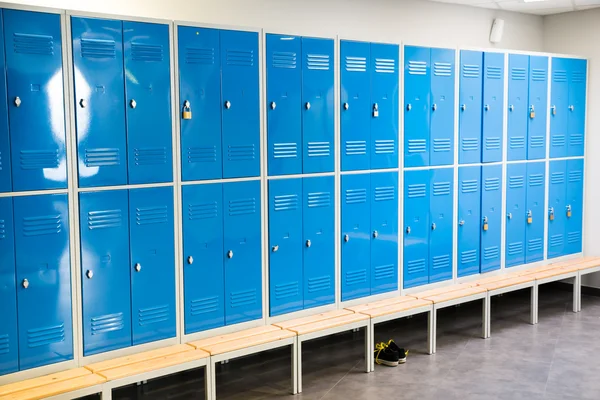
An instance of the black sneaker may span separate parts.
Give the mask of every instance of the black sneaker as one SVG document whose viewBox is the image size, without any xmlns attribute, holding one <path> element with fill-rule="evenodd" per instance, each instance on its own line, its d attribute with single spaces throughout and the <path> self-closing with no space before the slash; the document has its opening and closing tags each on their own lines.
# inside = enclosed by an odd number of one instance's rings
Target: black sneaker
<svg viewBox="0 0 600 400">
<path fill-rule="evenodd" d="M 391 366 L 389 367 L 394 367 L 398 366 L 399 354 L 395 351 L 390 348 L 386 343 L 382 342 L 376 345 L 375 352 L 375 362 L 380 365 Z"/>
<path fill-rule="evenodd" d="M 408 351 L 403 348 L 399 348 L 391 338 L 386 345 L 390 349 L 398 354 L 398 363 L 401 364 L 405 363 L 407 357 Z"/>
</svg>

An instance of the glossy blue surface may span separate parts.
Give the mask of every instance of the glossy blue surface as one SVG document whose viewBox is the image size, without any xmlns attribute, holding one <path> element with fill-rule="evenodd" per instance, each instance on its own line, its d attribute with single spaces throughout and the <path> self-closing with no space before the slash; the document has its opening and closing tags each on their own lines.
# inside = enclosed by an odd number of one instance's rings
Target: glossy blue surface
<svg viewBox="0 0 600 400">
<path fill-rule="evenodd" d="M 431 171 L 427 170 L 404 171 L 404 208 L 403 275 L 403 285 L 405 289 L 429 283 L 429 232 L 431 228 L 430 221 L 430 187 Z"/>
<path fill-rule="evenodd" d="M 10 142 L 8 124 L 7 95 L 6 79 L 3 74 L 0 78 L 0 192 L 8 192 L 12 191 L 11 166 Z M 6 65 L 4 51 L 0 51 L 0 66 L 4 72 L 6 69 Z M 0 18 L 0 43 L 4 43 L 4 32 L 2 19 Z M 0 16 L 4 12 L 0 9 Z"/>
<path fill-rule="evenodd" d="M 527 126 L 529 118 L 528 90 L 529 76 L 529 56 L 518 54 L 509 54 L 508 89 L 508 107 L 507 138 L 508 142 L 507 147 L 507 158 L 509 161 L 518 160 L 525 160 L 527 157 Z"/>
<path fill-rule="evenodd" d="M 547 114 L 548 90 L 548 57 L 538 56 L 530 56 L 529 67 L 529 81 L 528 122 L 527 159 L 530 160 L 542 159 L 546 157 Z M 534 111 L 533 118 L 531 112 Z"/>
<path fill-rule="evenodd" d="M 503 185 L 501 165 L 489 165 L 481 167 L 481 180 L 482 184 L 481 197 L 481 246 L 480 261 L 481 265 L 480 272 L 482 273 L 500 269 L 501 265 L 501 251 L 502 213 L 502 189 Z M 486 217 L 488 222 L 488 231 L 483 230 L 483 224 Z"/>
<path fill-rule="evenodd" d="M 545 202 L 545 169 L 546 167 L 545 162 L 527 163 L 527 189 L 526 214 L 531 210 L 532 223 L 527 223 L 525 235 L 526 237 L 525 263 L 529 263 L 537 261 L 543 260 L 544 256 L 544 220 L 546 215 Z"/>
<path fill-rule="evenodd" d="M 431 142 L 430 155 L 430 161 L 429 165 L 450 165 L 454 163 L 454 131 L 455 91 L 455 51 L 449 49 L 431 48 L 431 103 L 429 108 L 431 115 L 431 127 L 430 138 Z"/>
<path fill-rule="evenodd" d="M 579 59 L 572 59 L 568 60 L 569 104 L 574 107 L 569 111 L 568 124 L 568 156 L 584 156 L 586 101 L 587 77 L 587 61 Z"/>
<path fill-rule="evenodd" d="M 460 65 L 459 102 L 459 144 L 459 164 L 477 163 L 481 162 L 482 118 L 483 52 L 462 50 L 460 53 Z"/>
<path fill-rule="evenodd" d="M 583 159 L 575 159 L 571 160 L 567 160 L 567 206 L 571 206 L 571 217 L 567 216 L 566 223 L 566 233 L 565 254 L 574 254 L 582 251 L 582 225 L 583 219 L 582 215 L 583 209 L 584 168 L 584 163 Z"/>
<path fill-rule="evenodd" d="M 517 164 L 508 164 L 506 174 L 506 214 L 505 249 L 505 266 L 508 267 L 524 264 L 525 260 L 525 234 L 527 218 L 526 200 L 527 196 L 527 164 L 523 163 Z"/>
<path fill-rule="evenodd" d="M 404 53 L 404 152 L 404 167 L 428 166 L 430 161 L 430 124 L 431 80 L 431 49 L 426 47 L 404 46 Z"/>
<path fill-rule="evenodd" d="M 504 54 L 500 53 L 484 52 L 484 59 L 483 97 L 482 138 L 482 163 L 502 161 L 503 149 L 503 123 L 504 101 L 504 66 L 505 58 Z"/>
<path fill-rule="evenodd" d="M 549 195 L 547 216 L 548 220 L 548 239 L 547 258 L 553 258 L 558 257 L 563 255 L 565 251 L 566 229 L 567 219 L 568 221 L 566 208 L 568 204 L 567 193 L 567 160 L 556 160 L 549 163 Z M 553 214 L 553 220 L 550 219 Z"/>
<path fill-rule="evenodd" d="M 17 322 L 16 274 L 15 264 L 13 214 L 13 209 L 12 198 L 8 197 L 4 197 L 0 199 L 0 315 L 3 315 L 0 319 L 0 376 L 18 371 L 19 367 L 19 356 Z"/>
<path fill-rule="evenodd" d="M 458 173 L 459 184 L 458 203 L 458 214 L 457 218 L 458 226 L 458 276 L 461 277 L 479 273 L 480 269 L 480 243 L 481 221 L 481 169 L 478 165 L 471 167 L 460 167 Z"/>
<path fill-rule="evenodd" d="M 429 205 L 430 225 L 429 238 L 428 267 L 429 283 L 444 281 L 452 278 L 453 252 L 453 232 L 454 220 L 453 216 L 454 172 L 454 168 L 447 168 L 445 169 L 436 169 L 430 171 L 429 195 Z"/>
<path fill-rule="evenodd" d="M 569 107 L 569 75 L 570 59 L 558 58 L 552 57 L 552 64 L 551 101 L 550 108 L 550 158 L 565 157 L 568 149 L 567 142 L 567 135 L 568 131 L 570 114 Z"/>
</svg>

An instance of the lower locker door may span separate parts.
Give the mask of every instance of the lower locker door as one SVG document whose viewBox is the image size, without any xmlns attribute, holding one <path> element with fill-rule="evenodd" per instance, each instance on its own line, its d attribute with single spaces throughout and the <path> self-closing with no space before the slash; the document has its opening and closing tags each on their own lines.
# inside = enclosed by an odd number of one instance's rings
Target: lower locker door
<svg viewBox="0 0 600 400">
<path fill-rule="evenodd" d="M 584 184 L 584 163 L 583 159 L 567 160 L 567 209 L 562 211 L 567 215 L 566 224 L 566 235 L 565 254 L 571 254 L 578 253 L 582 251 L 583 192 Z"/>
<path fill-rule="evenodd" d="M 567 197 L 567 160 L 559 160 L 557 161 L 550 161 L 549 166 L 549 195 L 548 224 L 548 249 L 547 258 L 553 258 L 558 257 L 563 255 L 565 251 L 565 236 L 567 217 L 566 207 L 568 202 Z"/>
<path fill-rule="evenodd" d="M 526 244 L 525 263 L 531 263 L 537 261 L 543 260 L 544 256 L 543 252 L 544 230 L 544 221 L 546 213 L 545 206 L 545 162 L 527 163 L 527 194 L 526 211 L 527 215 L 526 226 Z"/>
<path fill-rule="evenodd" d="M 458 277 L 461 277 L 479 273 L 480 269 L 480 240 L 481 218 L 480 214 L 481 206 L 481 167 L 461 167 L 458 173 L 459 178 L 458 217 Z"/>
<path fill-rule="evenodd" d="M 520 265 L 525 262 L 525 233 L 527 217 L 526 211 L 526 183 L 527 165 L 524 163 L 507 165 L 506 211 L 505 252 L 505 266 L 508 267 Z"/>
<path fill-rule="evenodd" d="M 452 278 L 453 252 L 453 204 L 454 182 L 454 168 L 447 169 L 437 169 L 431 171 L 430 199 L 429 208 L 431 221 L 430 222 L 429 245 L 429 283 L 444 281 Z"/>
<path fill-rule="evenodd" d="M 8 197 L 0 198 L 0 314 L 2 317 L 0 319 L 0 376 L 18 371 L 19 365 L 17 318 L 16 277 L 14 247 L 13 208 L 12 198 Z"/>
<path fill-rule="evenodd" d="M 489 166 L 482 166 L 481 172 L 482 176 L 481 207 L 481 252 L 480 257 L 481 263 L 480 272 L 483 273 L 500 269 L 501 265 L 501 242 L 502 220 L 502 165 L 491 165 Z"/>
<path fill-rule="evenodd" d="M 403 286 L 405 289 L 429 283 L 429 269 L 428 265 L 429 255 L 429 237 L 430 223 L 429 196 L 430 174 L 430 170 L 418 170 L 404 172 L 404 216 L 403 267 Z"/>
</svg>

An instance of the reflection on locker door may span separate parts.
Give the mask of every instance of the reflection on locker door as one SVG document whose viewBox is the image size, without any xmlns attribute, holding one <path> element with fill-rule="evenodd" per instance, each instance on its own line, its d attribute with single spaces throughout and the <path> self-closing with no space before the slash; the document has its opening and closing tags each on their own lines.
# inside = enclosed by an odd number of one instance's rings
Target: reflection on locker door
<svg viewBox="0 0 600 400">
<path fill-rule="evenodd" d="M 525 263 L 529 263 L 537 261 L 543 260 L 544 221 L 545 215 L 545 162 L 527 163 L 527 190 L 526 213 L 526 244 Z"/>
<path fill-rule="evenodd" d="M 13 10 L 4 10 L 4 24 L 9 120 L 13 164 L 12 169 L 14 191 L 32 190 L 67 188 L 67 174 L 65 146 L 65 127 L 62 56 L 61 22 L 59 14 L 52 14 Z"/>
<path fill-rule="evenodd" d="M 481 167 L 461 167 L 458 173 L 459 181 L 458 214 L 458 276 L 461 277 L 479 273 L 480 269 L 480 243 L 481 221 Z"/>
<path fill-rule="evenodd" d="M 482 184 L 481 201 L 481 266 L 480 273 L 488 272 L 500 269 L 501 265 L 501 240 L 502 210 L 502 165 L 490 165 L 488 166 L 482 166 L 481 172 L 482 176 L 481 180 Z"/>
<path fill-rule="evenodd" d="M 304 253 L 303 257 L 304 285 L 304 309 L 333 303 L 335 299 L 335 245 L 334 232 L 335 228 L 334 215 L 334 177 L 303 178 L 303 235 L 304 241 L 303 245 Z"/>
<path fill-rule="evenodd" d="M 184 302 L 185 334 L 225 326 L 224 305 L 224 289 L 223 246 L 223 190 L 221 184 L 205 184 L 203 185 L 186 185 L 182 187 L 183 227 L 183 246 Z"/>
<path fill-rule="evenodd" d="M 502 161 L 503 151 L 503 121 L 504 99 L 504 54 L 500 53 L 484 52 L 484 59 L 483 99 L 483 118 L 482 127 L 483 131 L 482 162 L 497 162 Z"/>
<path fill-rule="evenodd" d="M 5 77 L 0 77 L 0 192 L 8 192 L 12 191 L 11 169 L 10 149 L 10 145 L 8 123 L 7 94 L 6 80 Z M 2 70 L 6 70 L 6 64 L 4 54 L 4 52 L 0 52 L 0 66 Z M 4 32 L 2 18 L 0 20 L 0 43 L 4 43 Z M 2 374 L 2 368 L 0 365 L 0 374 Z M 0 10 L 0 17 L 2 16 L 2 10 Z"/>
<path fill-rule="evenodd" d="M 429 283 L 444 281 L 452 278 L 453 252 L 453 214 L 454 172 L 453 168 L 431 170 L 431 181 L 429 189 L 430 197 L 430 204 L 429 209 L 431 221 L 429 237 Z"/>
<path fill-rule="evenodd" d="M 454 118 L 455 104 L 454 100 L 455 94 L 455 51 L 448 49 L 441 49 L 431 48 L 431 63 L 432 67 L 431 82 L 431 127 L 430 138 L 431 142 L 430 165 L 451 165 L 454 161 Z"/>
<path fill-rule="evenodd" d="M 127 178 L 124 85 L 122 27 L 122 21 L 90 18 L 71 17 L 71 27 L 73 44 L 75 112 L 78 154 L 79 187 L 86 187 L 127 184 Z"/>
<path fill-rule="evenodd" d="M 341 278 L 342 301 L 366 296 L 370 294 L 370 275 L 369 271 L 370 259 L 370 204 L 369 200 L 370 174 L 361 174 L 359 175 L 343 175 L 341 181 L 341 194 L 342 198 L 341 217 Z"/>
<path fill-rule="evenodd" d="M 564 157 L 567 156 L 567 142 L 568 122 L 570 117 L 569 104 L 569 92 L 568 71 L 570 60 L 562 58 L 556 58 L 552 57 L 552 75 L 551 96 L 550 119 L 550 158 Z"/>
<path fill-rule="evenodd" d="M 262 316 L 262 275 L 261 238 L 261 213 L 260 209 L 261 199 L 261 186 L 259 181 L 247 181 L 245 182 L 227 183 L 223 185 L 224 231 L 225 313 L 226 325 L 257 319 Z"/>
<path fill-rule="evenodd" d="M 507 141 L 507 158 L 509 161 L 516 160 L 525 160 L 527 155 L 527 149 L 526 145 L 527 137 L 527 123 L 529 115 L 528 94 L 528 88 L 529 56 L 523 55 L 509 54 L 509 62 L 508 103 Z"/>
<path fill-rule="evenodd" d="M 558 160 L 556 161 L 551 161 L 549 165 L 549 180 L 550 184 L 549 189 L 548 230 L 548 258 L 555 258 L 563 255 L 565 251 L 565 237 L 567 218 L 567 186 L 566 182 L 567 176 L 567 160 Z"/>
<path fill-rule="evenodd" d="M 548 58 L 540 56 L 530 56 L 529 67 L 529 86 L 528 119 L 528 140 L 527 159 L 531 160 L 538 159 L 542 159 L 546 157 L 547 105 L 548 77 L 547 79 L 548 62 Z"/>
<path fill-rule="evenodd" d="M 171 102 L 169 25 L 123 21 L 123 34 L 126 77 L 125 83 L 126 91 L 126 106 L 129 184 L 167 182 L 173 180 L 172 165 L 172 143 Z"/>
<path fill-rule="evenodd" d="M 526 211 L 526 184 L 527 164 L 521 163 L 507 165 L 507 172 L 506 209 L 506 234 L 505 265 L 508 267 L 524 264 L 525 260 L 525 233 L 527 217 Z"/>
<path fill-rule="evenodd" d="M 258 33 L 222 30 L 220 34 L 222 77 L 222 138 L 223 160 L 223 178 L 251 177 L 260 175 L 260 130 Z"/>
<path fill-rule="evenodd" d="M 431 173 L 427 170 L 404 171 L 404 216 L 403 269 L 403 285 L 405 289 L 425 284 L 429 282 L 429 271 L 428 266 L 429 252 L 429 234 L 430 228 L 429 213 L 430 211 L 429 206 L 430 200 L 429 193 L 430 177 Z"/>
<path fill-rule="evenodd" d="M 73 339 L 69 232 L 68 203 L 66 194 L 51 195 L 19 197 L 14 198 L 14 218 L 17 292 L 20 370 L 73 359 Z"/>
<path fill-rule="evenodd" d="M 431 52 L 430 48 L 410 46 L 404 46 L 404 119 L 404 167 L 428 166 L 430 161 L 430 112 L 431 80 L 430 60 Z"/>
<path fill-rule="evenodd" d="M 294 179 L 269 180 L 269 252 L 270 315 L 274 316 L 303 309 L 303 266 L 302 195 L 302 178 Z"/>
<path fill-rule="evenodd" d="M 2 350 L 0 353 L 0 376 L 18 371 L 19 365 L 17 318 L 16 277 L 14 246 L 13 209 L 12 198 L 8 197 L 0 198 L 0 316 L 0 347 Z"/>
<path fill-rule="evenodd" d="M 462 50 L 460 62 L 461 66 L 459 102 L 459 139 L 460 143 L 459 154 L 459 163 L 464 164 L 481 162 L 482 111 L 482 78 L 483 56 L 483 52 L 469 51 Z"/>
<path fill-rule="evenodd" d="M 567 201 L 566 214 L 566 235 L 565 254 L 572 254 L 582 252 L 582 224 L 583 218 L 582 214 L 583 210 L 583 185 L 584 163 L 583 159 L 567 160 Z"/>
<path fill-rule="evenodd" d="M 85 356 L 123 348 L 131 345 L 131 314 L 129 254 L 128 194 L 125 189 L 115 191 L 89 192 L 80 194 L 81 274 L 82 283 L 83 347 Z"/>
<path fill-rule="evenodd" d="M 175 269 L 173 199 L 173 187 L 156 187 L 155 188 L 135 189 L 129 191 L 130 247 L 131 294 L 132 312 L 132 344 L 136 345 L 176 336 Z"/>
<path fill-rule="evenodd" d="M 568 148 L 567 155 L 572 157 L 575 156 L 584 156 L 584 150 L 585 118 L 586 99 L 587 61 L 579 59 L 572 59 L 568 61 L 569 65 L 568 71 L 569 73 L 569 106 L 568 129 Z"/>
</svg>

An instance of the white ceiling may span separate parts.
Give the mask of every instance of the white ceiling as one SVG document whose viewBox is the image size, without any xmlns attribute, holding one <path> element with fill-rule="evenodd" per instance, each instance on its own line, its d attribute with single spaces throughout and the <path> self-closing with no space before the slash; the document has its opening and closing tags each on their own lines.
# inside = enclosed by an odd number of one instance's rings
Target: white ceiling
<svg viewBox="0 0 600 400">
<path fill-rule="evenodd" d="M 543 15 L 547 15 L 568 12 L 600 7 L 600 0 L 549 0 L 529 2 L 525 2 L 522 0 L 431 0 L 439 2 L 467 5 L 477 7 L 518 12 L 532 14 Z"/>
</svg>

